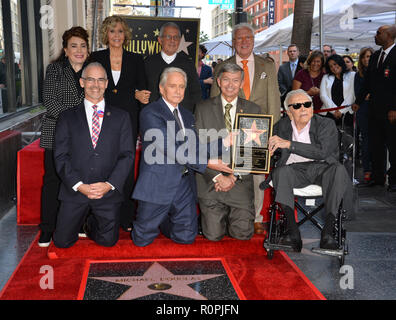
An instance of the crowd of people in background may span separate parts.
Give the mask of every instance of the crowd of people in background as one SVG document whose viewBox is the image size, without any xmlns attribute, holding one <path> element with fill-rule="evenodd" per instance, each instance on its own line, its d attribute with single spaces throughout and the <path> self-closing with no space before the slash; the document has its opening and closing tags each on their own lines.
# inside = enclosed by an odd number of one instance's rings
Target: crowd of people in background
<svg viewBox="0 0 396 320">
<path fill-rule="evenodd" d="M 396 132 L 396 50 L 394 46 L 396 26 L 379 27 L 375 40 L 381 49 L 375 53 L 372 48 L 362 48 L 357 64 L 350 55 L 339 56 L 330 45 L 324 45 L 322 50 L 314 50 L 306 57 L 300 55 L 299 49 L 294 43 L 287 47 L 288 60 L 277 69 L 273 58 L 267 54 L 261 56 L 254 54 L 254 29 L 248 24 L 241 24 L 234 27 L 232 36 L 235 55 L 224 61 L 219 59 L 210 66 L 204 63 L 207 50 L 202 44 L 198 47 L 198 66 L 183 52 L 178 52 L 181 39 L 180 27 L 174 22 L 163 24 L 158 39 L 163 51 L 145 59 L 137 54 L 127 52 L 123 47 L 132 37 L 131 32 L 121 17 L 113 16 L 105 19 L 101 28 L 101 39 L 105 50 L 90 53 L 87 31 L 80 27 L 74 27 L 64 33 L 62 53 L 47 69 L 44 85 L 44 105 L 47 110 L 43 122 L 41 145 L 45 150 L 45 171 L 42 195 L 42 214 L 40 246 L 48 246 L 55 232 L 57 246 L 70 247 L 81 236 L 88 235 L 103 246 L 113 246 L 118 236 L 117 227 L 131 233 L 135 245 L 149 245 L 161 231 L 177 243 L 192 243 L 200 227 L 204 237 L 217 242 L 227 235 L 244 240 L 265 232 L 262 214 L 264 192 L 259 187 L 265 179 L 265 175 L 251 175 L 241 178 L 231 173 L 223 163 L 214 163 L 209 159 L 206 167 L 198 167 L 188 163 L 179 168 L 142 164 L 135 189 L 134 152 L 139 135 L 151 128 L 161 128 L 162 121 L 173 119 L 180 130 L 197 127 L 208 129 L 226 129 L 231 134 L 237 111 L 272 115 L 274 123 L 289 116 L 293 126 L 283 120 L 284 132 L 293 132 L 293 141 L 271 139 L 274 149 L 293 149 L 294 142 L 314 143 L 329 142 L 316 131 L 314 135 L 300 137 L 294 124 L 306 126 L 310 121 L 298 121 L 297 117 L 304 117 L 306 109 L 312 111 L 308 118 L 315 122 L 311 127 L 324 126 L 334 133 L 335 126 L 353 135 L 355 113 L 364 175 L 363 185 L 384 185 L 388 173 L 388 191 L 396 192 L 396 149 L 394 136 Z M 81 156 L 73 144 L 75 132 L 68 134 L 67 126 L 75 126 L 72 110 L 77 106 L 87 113 L 87 117 L 94 147 L 87 170 L 88 181 L 80 181 L 76 174 L 72 158 Z M 110 126 L 109 115 L 129 119 L 120 129 L 128 142 L 116 147 L 118 137 L 106 132 L 114 154 L 103 162 L 100 146 L 103 142 L 95 136 L 95 126 Z M 331 244 L 332 219 L 325 230 L 323 243 Z M 203 223 L 195 221 L 195 201 L 199 202 Z M 65 205 L 79 213 L 75 220 L 65 214 Z M 318 161 L 328 161 L 322 153 L 307 153 Z M 389 151 L 390 170 L 385 172 L 386 150 Z M 115 156 L 119 152 L 118 158 L 127 158 L 131 165 L 120 164 Z M 61 114 L 62 135 L 55 130 Z M 118 172 L 112 172 L 109 167 L 123 166 Z M 55 142 L 64 146 L 64 153 L 60 152 Z M 99 206 L 95 206 L 87 199 L 98 200 Z M 107 106 L 115 107 L 117 111 L 108 111 Z M 138 213 L 135 207 L 135 200 L 139 200 Z M 65 139 L 69 139 L 69 151 L 66 147 Z M 105 178 L 100 172 L 109 172 Z M 196 125 L 193 119 L 194 112 L 197 119 Z M 124 179 L 118 178 L 121 171 Z M 195 174 L 198 182 L 196 191 Z M 94 179 L 108 179 L 99 182 Z"/>
</svg>

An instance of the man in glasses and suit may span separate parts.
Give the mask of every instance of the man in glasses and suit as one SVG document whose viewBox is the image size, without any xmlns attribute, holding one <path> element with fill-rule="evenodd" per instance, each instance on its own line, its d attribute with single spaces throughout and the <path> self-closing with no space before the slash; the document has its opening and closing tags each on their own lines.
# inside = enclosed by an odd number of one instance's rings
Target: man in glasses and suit
<svg viewBox="0 0 396 320">
<path fill-rule="evenodd" d="M 56 169 L 62 182 L 59 195 L 60 207 L 53 239 L 56 247 L 69 248 L 78 240 L 79 231 L 85 220 L 84 229 L 86 235 L 101 246 L 112 247 L 118 241 L 120 224 L 120 211 L 121 205 L 124 200 L 122 192 L 134 155 L 131 124 L 128 113 L 120 109 L 109 106 L 104 99 L 104 93 L 108 84 L 106 71 L 100 63 L 95 62 L 90 64 L 83 70 L 80 82 L 85 94 L 84 102 L 76 107 L 65 111 L 61 114 L 56 127 L 54 156 Z M 91 214 L 85 219 L 89 210 Z"/>
<path fill-rule="evenodd" d="M 162 47 L 162 51 L 160 53 L 150 56 L 145 59 L 145 66 L 146 76 L 148 80 L 148 89 L 151 93 L 150 98 L 150 103 L 157 101 L 161 97 L 159 89 L 159 85 L 160 77 L 164 70 L 169 67 L 176 67 L 182 69 L 187 75 L 187 86 L 182 104 L 184 108 L 188 109 L 190 112 L 194 112 L 195 106 L 202 99 L 201 94 L 201 87 L 195 65 L 191 57 L 179 49 L 182 36 L 179 26 L 173 22 L 167 22 L 161 27 L 158 40 Z"/>
<path fill-rule="evenodd" d="M 294 201 L 293 188 L 302 188 L 312 184 L 318 185 L 322 187 L 326 213 L 325 223 L 321 236 L 320 247 L 324 249 L 337 249 L 338 245 L 334 237 L 334 228 L 335 218 L 342 200 L 344 209 L 349 210 L 352 205 L 352 183 L 345 168 L 339 161 L 338 133 L 334 122 L 327 118 L 313 114 L 312 98 L 302 89 L 289 92 L 285 99 L 284 106 L 288 116 L 278 121 L 274 126 L 273 135 L 269 140 L 269 150 L 272 156 L 276 150 L 280 148 L 281 156 L 271 173 L 273 185 L 276 192 L 275 200 L 283 206 L 287 223 L 286 231 L 281 240 L 281 244 L 292 246 L 295 251 L 301 251 L 302 245 L 301 237 L 294 215 Z"/>
</svg>

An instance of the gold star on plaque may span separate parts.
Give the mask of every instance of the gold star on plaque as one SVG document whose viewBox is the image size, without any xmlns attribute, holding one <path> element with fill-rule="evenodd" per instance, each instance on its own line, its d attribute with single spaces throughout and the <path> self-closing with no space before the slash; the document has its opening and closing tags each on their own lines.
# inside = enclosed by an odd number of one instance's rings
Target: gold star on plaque
<svg viewBox="0 0 396 320">
<path fill-rule="evenodd" d="M 253 121 L 253 123 L 250 129 L 242 129 L 246 134 L 247 135 L 246 139 L 244 143 L 245 145 L 251 141 L 252 141 L 256 142 L 260 147 L 261 145 L 260 136 L 268 130 L 261 130 L 257 129 L 257 126 L 256 121 Z"/>
<path fill-rule="evenodd" d="M 157 27 L 157 29 L 152 32 L 154 32 L 154 36 L 157 37 L 159 36 L 160 32 L 158 29 Z"/>
</svg>

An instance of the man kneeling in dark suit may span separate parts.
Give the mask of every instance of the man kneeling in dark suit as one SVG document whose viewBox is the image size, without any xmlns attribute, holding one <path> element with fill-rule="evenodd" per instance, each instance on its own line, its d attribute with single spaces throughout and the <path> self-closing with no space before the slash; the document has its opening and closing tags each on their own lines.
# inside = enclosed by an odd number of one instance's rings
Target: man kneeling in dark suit
<svg viewBox="0 0 396 320">
<path fill-rule="evenodd" d="M 200 145 L 195 130 L 194 116 L 191 112 L 181 106 L 187 84 L 187 74 L 179 68 L 171 67 L 165 69 L 160 78 L 159 86 L 162 98 L 144 108 L 140 116 L 141 135 L 143 140 L 142 147 L 142 159 L 140 163 L 139 175 L 133 195 L 134 199 L 138 200 L 138 206 L 137 215 L 131 235 L 135 246 L 146 246 L 151 244 L 161 231 L 167 237 L 177 243 L 190 244 L 195 240 L 198 231 L 196 197 L 196 185 L 194 172 L 203 173 L 207 167 L 223 172 L 233 173 L 230 168 L 216 157 L 208 161 L 210 155 L 223 148 L 221 139 L 210 145 Z M 229 147 L 230 136 L 224 140 L 224 147 Z"/>
<path fill-rule="evenodd" d="M 301 251 L 302 245 L 300 233 L 294 217 L 294 201 L 293 188 L 302 188 L 312 184 L 321 186 L 325 205 L 326 217 L 325 224 L 321 234 L 320 247 L 324 249 L 337 249 L 338 245 L 333 235 L 335 218 L 342 200 L 345 209 L 352 209 L 352 183 L 345 168 L 339 161 L 339 154 L 338 133 L 333 120 L 313 114 L 312 98 L 304 91 L 300 89 L 288 93 L 284 102 L 284 106 L 289 116 L 278 121 L 274 126 L 273 135 L 269 140 L 269 148 L 271 156 L 277 149 L 281 149 L 281 157 L 275 169 L 271 172 L 273 184 L 276 194 L 275 201 L 283 205 L 287 223 L 286 231 L 280 242 L 284 245 L 291 245 L 295 251 Z M 264 187 L 263 183 L 260 187 Z"/>
<path fill-rule="evenodd" d="M 56 230 L 53 237 L 55 246 L 62 248 L 71 247 L 78 239 L 78 233 L 85 220 L 87 212 L 92 211 L 83 227 L 86 234 L 99 245 L 111 247 L 118 241 L 119 233 L 119 210 L 123 201 L 122 190 L 134 156 L 131 125 L 129 119 L 129 115 L 124 111 L 105 104 L 104 95 L 108 82 L 105 69 L 98 63 L 91 63 L 83 71 L 80 83 L 85 93 L 85 101 L 80 105 L 66 111 L 61 114 L 56 128 L 54 158 L 57 171 L 62 181 L 59 197 L 61 203 L 57 220 Z"/>
</svg>

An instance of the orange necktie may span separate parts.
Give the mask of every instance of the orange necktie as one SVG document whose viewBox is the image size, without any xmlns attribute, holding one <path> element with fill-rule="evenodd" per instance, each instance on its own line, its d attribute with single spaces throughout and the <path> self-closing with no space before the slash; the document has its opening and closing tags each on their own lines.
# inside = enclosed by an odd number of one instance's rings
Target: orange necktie
<svg viewBox="0 0 396 320">
<path fill-rule="evenodd" d="M 242 60 L 243 67 L 244 73 L 244 82 L 243 89 L 245 96 L 246 100 L 249 100 L 250 96 L 250 79 L 248 65 L 247 67 L 248 60 Z"/>
</svg>

